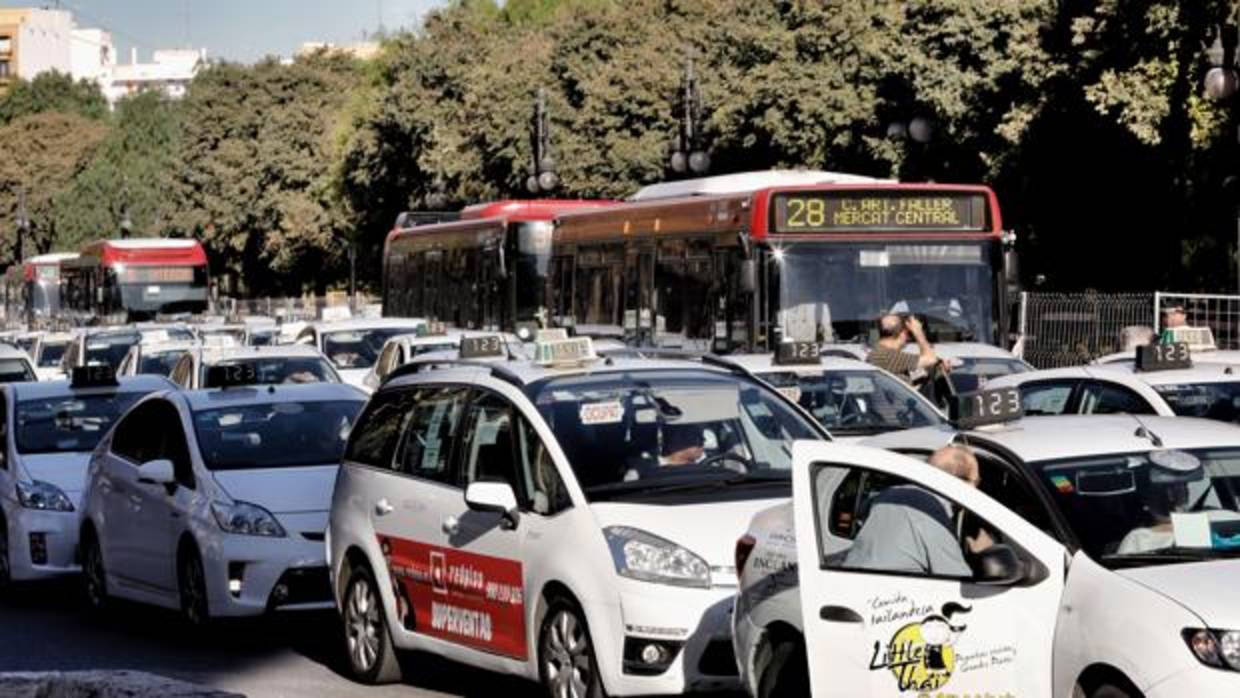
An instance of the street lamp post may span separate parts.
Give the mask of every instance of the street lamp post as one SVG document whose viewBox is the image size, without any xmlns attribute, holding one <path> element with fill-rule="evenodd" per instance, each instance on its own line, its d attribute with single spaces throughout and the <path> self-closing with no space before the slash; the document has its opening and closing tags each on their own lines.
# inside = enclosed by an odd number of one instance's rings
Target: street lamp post
<svg viewBox="0 0 1240 698">
<path fill-rule="evenodd" d="M 674 138 L 669 159 L 669 169 L 676 175 L 682 176 L 688 173 L 703 175 L 710 169 L 710 156 L 701 145 L 701 124 L 702 98 L 692 59 L 686 60 L 680 93 L 680 105 L 681 117 L 677 133 Z"/>
<path fill-rule="evenodd" d="M 129 202 L 130 194 L 126 183 L 123 187 L 122 192 L 122 203 L 120 227 L 121 239 L 128 239 L 131 235 L 133 224 L 130 214 L 130 207 Z"/>
<path fill-rule="evenodd" d="M 26 195 L 24 186 L 19 186 L 18 191 L 18 200 L 16 216 L 16 227 L 15 256 L 16 260 L 19 264 L 24 261 L 24 257 L 25 237 L 29 234 L 30 222 L 26 207 Z"/>
<path fill-rule="evenodd" d="M 1240 86 L 1240 79 L 1236 67 L 1236 49 L 1240 36 L 1235 25 L 1226 22 L 1217 26 L 1212 38 L 1212 43 L 1206 48 L 1206 56 L 1209 63 L 1209 67 L 1203 79 L 1203 89 L 1207 97 L 1213 101 L 1221 103 L 1232 99 Z M 1240 289 L 1240 202 L 1236 202 L 1234 212 L 1237 227 L 1236 252 L 1237 284 Z"/>
<path fill-rule="evenodd" d="M 924 148 L 934 139 L 936 127 L 933 119 L 926 116 L 918 115 L 907 121 L 895 120 L 888 123 L 886 129 L 886 135 L 888 139 L 899 142 L 910 141 L 920 147 Z"/>
<path fill-rule="evenodd" d="M 535 100 L 533 113 L 530 124 L 530 134 L 532 161 L 526 184 L 527 189 L 531 195 L 547 194 L 556 189 L 559 183 L 555 160 L 551 154 L 550 141 L 551 135 L 544 88 L 539 88 Z"/>
</svg>

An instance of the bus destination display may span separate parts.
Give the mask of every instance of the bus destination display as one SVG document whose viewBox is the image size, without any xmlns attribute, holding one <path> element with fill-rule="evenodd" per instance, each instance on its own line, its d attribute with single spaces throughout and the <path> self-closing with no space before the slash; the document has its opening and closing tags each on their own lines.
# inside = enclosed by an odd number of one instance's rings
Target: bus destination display
<svg viewBox="0 0 1240 698">
<path fill-rule="evenodd" d="M 776 233 L 804 233 L 941 231 L 946 232 L 983 232 L 988 230 L 987 200 L 984 195 L 967 192 L 922 191 L 812 191 L 779 193 L 772 197 L 772 231 Z"/>
</svg>

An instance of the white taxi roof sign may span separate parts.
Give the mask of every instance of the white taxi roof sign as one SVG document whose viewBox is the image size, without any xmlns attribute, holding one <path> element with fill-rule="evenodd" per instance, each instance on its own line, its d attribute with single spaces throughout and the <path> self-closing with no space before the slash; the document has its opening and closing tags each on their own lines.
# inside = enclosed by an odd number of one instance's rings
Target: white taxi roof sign
<svg viewBox="0 0 1240 698">
<path fill-rule="evenodd" d="M 1181 326 L 1166 329 L 1170 337 L 1170 343 L 1183 343 L 1188 345 L 1189 349 L 1193 352 L 1211 351 L 1218 350 L 1213 333 L 1212 328 L 1199 326 Z"/>
<path fill-rule="evenodd" d="M 591 361 L 598 360 L 591 339 L 587 337 L 578 337 L 569 339 L 539 341 L 536 345 L 535 352 L 535 363 L 545 366 L 568 365 L 579 365 Z"/>
<path fill-rule="evenodd" d="M 561 341 L 569 339 L 567 330 L 563 328 L 543 328 L 538 330 L 535 336 L 535 342 L 541 342 Z"/>
</svg>

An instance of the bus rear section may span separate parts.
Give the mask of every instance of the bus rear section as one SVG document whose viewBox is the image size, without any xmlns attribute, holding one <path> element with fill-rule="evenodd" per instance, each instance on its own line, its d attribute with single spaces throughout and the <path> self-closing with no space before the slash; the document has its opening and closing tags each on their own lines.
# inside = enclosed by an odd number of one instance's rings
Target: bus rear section
<svg viewBox="0 0 1240 698">
<path fill-rule="evenodd" d="M 145 319 L 160 314 L 201 313 L 207 311 L 209 288 L 208 262 L 201 242 L 188 239 L 133 238 L 121 240 L 104 240 L 84 245 L 78 260 L 64 265 L 69 305 L 76 310 L 101 316 L 123 313 L 130 320 Z"/>
<path fill-rule="evenodd" d="M 50 253 L 29 258 L 23 264 L 23 276 L 26 311 L 29 317 L 36 321 L 47 320 L 60 312 L 62 291 L 62 264 L 77 259 L 78 253 Z"/>
</svg>

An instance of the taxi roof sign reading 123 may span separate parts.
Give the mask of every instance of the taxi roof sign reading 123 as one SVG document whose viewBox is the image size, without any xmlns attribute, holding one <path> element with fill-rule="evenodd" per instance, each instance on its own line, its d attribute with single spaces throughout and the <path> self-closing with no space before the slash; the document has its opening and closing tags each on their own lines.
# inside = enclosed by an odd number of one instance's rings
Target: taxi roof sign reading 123
<svg viewBox="0 0 1240 698">
<path fill-rule="evenodd" d="M 1014 387 L 968 393 L 957 396 L 950 404 L 950 417 L 952 424 L 961 429 L 971 429 L 977 427 L 1013 421 L 1023 417 L 1023 407 L 1018 389 Z"/>
<path fill-rule="evenodd" d="M 111 387 L 118 385 L 114 369 L 108 365 L 92 364 L 73 368 L 71 376 L 71 387 L 76 388 Z"/>
<path fill-rule="evenodd" d="M 228 388 L 250 386 L 257 384 L 260 380 L 254 363 L 219 364 L 208 367 L 206 374 L 206 386 L 214 388 Z"/>
<path fill-rule="evenodd" d="M 817 365 L 821 363 L 821 350 L 820 345 L 814 342 L 800 341 L 789 341 L 780 343 L 775 355 L 775 363 L 779 365 Z"/>
<path fill-rule="evenodd" d="M 498 335 L 480 335 L 476 336 L 463 337 L 460 341 L 459 358 L 464 359 L 469 359 L 503 357 L 505 353 L 505 344 L 503 338 Z"/>
<path fill-rule="evenodd" d="M 1174 343 L 1163 343 L 1139 346 L 1136 351 L 1136 370 L 1142 372 L 1148 372 L 1168 370 L 1187 369 L 1192 367 L 1191 355 L 1189 344 L 1184 342 L 1176 342 Z"/>
</svg>

